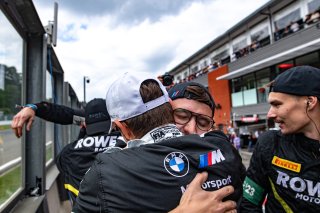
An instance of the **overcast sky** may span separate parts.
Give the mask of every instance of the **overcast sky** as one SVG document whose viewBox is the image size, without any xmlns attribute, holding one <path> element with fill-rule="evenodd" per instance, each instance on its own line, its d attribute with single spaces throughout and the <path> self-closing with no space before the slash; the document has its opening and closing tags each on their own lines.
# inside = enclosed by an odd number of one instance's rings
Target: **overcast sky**
<svg viewBox="0 0 320 213">
<path fill-rule="evenodd" d="M 86 100 L 88 101 L 94 98 L 104 98 L 109 84 L 118 75 L 127 71 L 143 71 L 152 72 L 156 76 L 170 70 L 214 39 L 223 33 L 260 7 L 269 0 L 133 0 L 58 0 L 59 7 L 58 18 L 58 37 L 57 46 L 54 48 L 65 73 L 65 81 L 69 82 L 75 90 L 80 101 L 83 101 L 83 76 L 89 76 L 91 82 L 86 85 Z M 53 18 L 54 0 L 33 0 L 43 25 L 47 25 Z"/>
</svg>

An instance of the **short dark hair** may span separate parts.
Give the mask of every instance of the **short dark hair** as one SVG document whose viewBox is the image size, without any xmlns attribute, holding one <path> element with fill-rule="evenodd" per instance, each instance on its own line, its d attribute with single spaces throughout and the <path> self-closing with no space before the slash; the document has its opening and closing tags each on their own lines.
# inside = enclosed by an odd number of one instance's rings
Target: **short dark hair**
<svg viewBox="0 0 320 213">
<path fill-rule="evenodd" d="M 209 106 L 212 110 L 212 116 L 214 116 L 214 108 L 212 108 L 212 100 L 209 96 L 207 92 L 202 88 L 198 86 L 191 85 L 186 88 L 186 92 L 191 93 L 193 94 L 192 99 L 205 104 Z"/>
<path fill-rule="evenodd" d="M 174 124 L 173 112 L 171 104 L 167 102 L 163 104 L 140 115 L 123 121 L 133 133 L 135 137 L 140 138 L 153 129 L 160 126 L 171 123 Z M 145 103 L 160 97 L 164 94 L 161 90 L 157 81 L 150 79 L 143 82 L 140 87 L 140 92 L 143 102 Z"/>
<path fill-rule="evenodd" d="M 186 98 L 191 100 L 195 100 L 208 105 L 211 108 L 212 112 L 212 116 L 214 116 L 215 108 L 215 103 L 213 99 L 213 98 L 208 90 L 204 85 L 194 82 L 183 82 L 185 83 L 180 83 L 175 85 L 171 88 L 169 89 L 168 93 L 171 100 L 175 100 L 181 98 Z"/>
</svg>

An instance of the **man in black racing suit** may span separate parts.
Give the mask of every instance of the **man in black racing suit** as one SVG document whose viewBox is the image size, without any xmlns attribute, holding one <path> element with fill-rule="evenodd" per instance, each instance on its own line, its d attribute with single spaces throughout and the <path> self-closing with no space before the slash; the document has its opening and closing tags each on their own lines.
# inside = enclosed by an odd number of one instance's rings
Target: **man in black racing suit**
<svg viewBox="0 0 320 213">
<path fill-rule="evenodd" d="M 173 209 L 178 205 L 181 196 L 197 172 L 208 171 L 209 175 L 207 181 L 202 185 L 205 190 L 213 191 L 230 184 L 235 188 L 235 192 L 227 198 L 236 201 L 242 196 L 242 182 L 245 175 L 240 155 L 231 145 L 225 135 L 218 131 L 209 132 L 202 137 L 195 135 L 184 136 L 174 124 L 173 114 L 166 89 L 155 78 L 145 78 L 146 74 L 136 73 L 127 73 L 110 86 L 106 100 L 108 110 L 114 122 L 121 131 L 123 137 L 127 140 L 128 148 L 121 151 L 110 149 L 98 155 L 96 160 L 84 177 L 80 185 L 80 189 L 76 204 L 72 212 L 167 212 Z"/>
<path fill-rule="evenodd" d="M 262 212 L 262 204 L 267 194 L 267 201 L 264 208 L 266 212 L 286 213 L 295 212 L 315 213 L 320 211 L 320 134 L 319 130 L 320 124 L 320 69 L 309 66 L 299 66 L 290 69 L 279 75 L 271 85 L 270 89 L 269 100 L 271 107 L 268 113 L 268 117 L 274 119 L 275 122 L 279 124 L 281 131 L 269 131 L 259 137 L 258 142 L 252 156 L 243 187 L 244 200 L 241 203 L 241 212 Z"/>
<path fill-rule="evenodd" d="M 97 154 L 102 152 L 110 148 L 119 149 L 124 148 L 127 144 L 123 141 L 117 139 L 120 136 L 119 132 L 113 132 L 109 133 L 111 126 L 111 120 L 106 108 L 105 100 L 101 99 L 94 99 L 87 103 L 85 110 L 85 124 L 86 134 L 72 143 L 65 146 L 56 158 L 56 164 L 59 170 L 64 175 L 64 187 L 69 193 L 72 203 L 74 204 L 78 195 L 79 186 L 83 177 L 94 161 Z"/>
<path fill-rule="evenodd" d="M 216 190 L 228 185 L 234 186 L 235 193 L 225 199 L 237 201 L 240 197 L 242 192 L 242 182 L 244 178 L 244 173 L 240 157 L 235 149 L 228 142 L 226 137 L 221 133 L 217 131 L 207 133 L 203 139 L 197 135 L 192 135 L 173 138 L 166 140 L 172 136 L 169 133 L 164 136 L 162 141 L 155 143 L 151 136 L 153 131 L 144 136 L 141 142 L 134 141 L 140 145 L 108 154 L 104 153 L 98 155 L 96 160 L 81 182 L 80 188 L 80 192 L 74 212 L 167 212 L 175 208 L 179 203 L 181 197 L 188 185 L 198 172 L 204 171 L 208 171 L 209 175 L 207 180 L 203 185 L 204 189 L 210 191 Z M 174 126 L 168 125 L 154 130 L 154 131 L 165 132 L 174 131 L 178 133 Z M 210 163 L 207 159 L 214 156 L 214 160 Z M 151 140 L 144 140 L 148 138 Z"/>
<path fill-rule="evenodd" d="M 32 122 L 35 115 L 43 119 L 60 124 L 78 124 L 82 123 L 82 127 L 78 139 L 64 147 L 55 158 L 57 167 L 63 176 L 64 186 L 68 193 L 71 201 L 74 205 L 78 192 L 81 179 L 94 161 L 97 154 L 102 152 L 111 147 L 114 148 L 123 148 L 127 145 L 125 142 L 119 139 L 120 133 L 116 131 L 109 133 L 111 126 L 111 120 L 106 108 L 105 100 L 101 99 L 94 99 L 87 103 L 85 110 L 77 110 L 61 105 L 44 102 L 33 104 L 27 104 L 18 115 L 15 116 L 16 121 L 14 125 L 19 123 Z"/>
</svg>

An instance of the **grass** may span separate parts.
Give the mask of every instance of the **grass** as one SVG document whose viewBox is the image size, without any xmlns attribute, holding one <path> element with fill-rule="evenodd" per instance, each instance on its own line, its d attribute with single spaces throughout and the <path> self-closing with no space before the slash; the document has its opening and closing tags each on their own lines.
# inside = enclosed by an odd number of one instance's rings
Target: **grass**
<svg viewBox="0 0 320 213">
<path fill-rule="evenodd" d="M 22 183 L 21 165 L 18 165 L 0 176 L 0 206 L 7 200 L 11 197 L 13 193 L 14 193 L 21 187 Z M 46 161 L 47 161 L 53 158 L 53 144 L 52 144 L 46 147 Z M 10 129 L 10 125 L 6 125 L 9 127 Z M 0 128 L 2 127 L 4 126 L 0 126 Z"/>
<path fill-rule="evenodd" d="M 10 170 L 0 177 L 0 205 L 4 203 L 9 197 L 21 187 L 22 182 L 21 169 L 21 165 L 18 165 L 18 166 Z"/>
<path fill-rule="evenodd" d="M 11 125 L 0 125 L 0 132 L 2 130 L 6 130 L 11 128 Z"/>
<path fill-rule="evenodd" d="M 0 176 L 0 205 L 1 205 L 15 192 L 21 187 L 22 181 L 21 169 L 21 165 L 18 165 L 4 174 Z M 46 147 L 46 161 L 47 161 L 53 158 L 53 144 L 52 144 Z"/>
<path fill-rule="evenodd" d="M 49 144 L 51 145 L 46 146 L 46 162 L 53 158 L 53 144 Z"/>
</svg>

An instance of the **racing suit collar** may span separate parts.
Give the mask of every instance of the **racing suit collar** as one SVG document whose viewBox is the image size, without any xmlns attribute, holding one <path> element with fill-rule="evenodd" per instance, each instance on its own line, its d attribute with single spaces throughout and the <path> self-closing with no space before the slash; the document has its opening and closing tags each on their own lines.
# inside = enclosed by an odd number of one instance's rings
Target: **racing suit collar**
<svg viewBox="0 0 320 213">
<path fill-rule="evenodd" d="M 303 142 L 301 143 L 300 143 L 302 147 L 312 153 L 316 159 L 319 159 L 320 157 L 320 145 L 319 141 L 311 138 L 306 137 L 304 134 L 300 133 L 295 135 L 295 140 L 298 142 Z"/>
<path fill-rule="evenodd" d="M 150 131 L 140 139 L 136 139 L 128 141 L 127 146 L 127 148 L 136 147 L 146 144 L 156 143 L 167 139 L 179 137 L 183 135 L 177 127 L 173 124 L 170 124 L 159 127 L 158 127 Z"/>
</svg>

